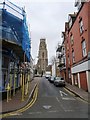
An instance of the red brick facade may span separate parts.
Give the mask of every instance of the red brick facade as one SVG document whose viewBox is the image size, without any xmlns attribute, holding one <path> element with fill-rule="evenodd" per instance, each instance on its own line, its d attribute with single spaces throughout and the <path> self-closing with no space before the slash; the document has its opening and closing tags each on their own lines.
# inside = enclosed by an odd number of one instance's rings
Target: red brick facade
<svg viewBox="0 0 90 120">
<path fill-rule="evenodd" d="M 88 77 L 89 75 L 90 77 L 90 68 L 88 66 L 90 62 L 90 31 L 90 2 L 85 2 L 87 3 L 83 3 L 81 8 L 80 9 L 77 14 L 70 14 L 68 15 L 72 18 L 71 19 L 69 19 L 73 21 L 71 27 L 70 25 L 70 21 L 67 23 L 65 23 L 65 32 L 64 39 L 66 55 L 66 80 L 67 82 L 76 86 L 90 92 L 90 83 Z M 61 72 L 63 72 L 62 70 Z"/>
</svg>

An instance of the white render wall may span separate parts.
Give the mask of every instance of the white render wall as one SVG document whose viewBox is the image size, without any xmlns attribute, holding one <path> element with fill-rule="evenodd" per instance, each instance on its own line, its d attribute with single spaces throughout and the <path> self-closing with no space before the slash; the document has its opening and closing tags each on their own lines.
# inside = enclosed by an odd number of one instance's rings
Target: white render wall
<svg viewBox="0 0 90 120">
<path fill-rule="evenodd" d="M 52 69 L 52 76 L 56 76 L 56 64 L 57 63 L 53 62 Z"/>
<path fill-rule="evenodd" d="M 79 89 L 81 87 L 80 84 L 80 78 L 79 73 L 85 71 L 86 71 L 87 81 L 88 88 L 88 92 L 90 92 L 90 60 L 89 60 L 85 62 L 76 66 L 71 68 L 71 73 L 74 74 L 74 73 L 78 73 L 78 77 Z M 72 74 L 72 76 L 73 76 L 73 75 Z M 72 82 L 73 82 L 73 81 L 72 80 Z"/>
<path fill-rule="evenodd" d="M 71 68 L 71 72 L 72 74 L 80 72 L 86 71 L 90 70 L 90 60 L 88 61 L 87 61 L 81 64 L 77 65 L 76 66 Z"/>
<path fill-rule="evenodd" d="M 86 71 L 87 79 L 88 91 L 90 94 L 90 71 Z"/>
</svg>

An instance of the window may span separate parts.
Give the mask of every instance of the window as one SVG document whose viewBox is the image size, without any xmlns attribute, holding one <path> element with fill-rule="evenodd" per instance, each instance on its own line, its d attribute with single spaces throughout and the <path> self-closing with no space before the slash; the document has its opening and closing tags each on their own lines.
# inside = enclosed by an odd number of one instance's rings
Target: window
<svg viewBox="0 0 90 120">
<path fill-rule="evenodd" d="M 82 54 L 84 58 L 87 54 L 86 49 L 86 43 L 84 39 L 82 42 Z"/>
<path fill-rule="evenodd" d="M 70 80 L 71 78 L 71 73 L 69 68 L 68 70 L 68 76 Z"/>
<path fill-rule="evenodd" d="M 43 65 L 43 71 L 44 69 L 44 63 Z"/>
<path fill-rule="evenodd" d="M 63 57 L 64 65 L 66 62 L 66 61 L 65 57 Z"/>
<path fill-rule="evenodd" d="M 64 58 L 65 66 L 66 64 L 66 55 Z"/>
<path fill-rule="evenodd" d="M 68 64 L 70 64 L 70 59 L 68 54 Z"/>
<path fill-rule="evenodd" d="M 67 50 L 69 50 L 69 44 L 67 42 Z"/>
<path fill-rule="evenodd" d="M 72 24 L 72 18 L 69 23 L 69 28 L 71 28 Z"/>
<path fill-rule="evenodd" d="M 68 36 L 68 31 L 66 31 L 66 39 Z"/>
<path fill-rule="evenodd" d="M 69 28 L 71 28 L 72 24 L 72 19 L 70 15 L 68 16 L 69 22 Z"/>
<path fill-rule="evenodd" d="M 42 54 L 42 58 L 44 59 L 44 51 Z"/>
<path fill-rule="evenodd" d="M 74 39 L 72 33 L 70 37 L 71 45 L 75 44 L 74 43 Z"/>
<path fill-rule="evenodd" d="M 65 52 L 65 48 L 63 46 L 62 50 L 62 54 L 66 53 Z"/>
<path fill-rule="evenodd" d="M 75 58 L 74 49 L 72 52 L 72 62 L 74 63 L 75 62 Z"/>
<path fill-rule="evenodd" d="M 82 34 L 84 30 L 84 27 L 82 19 L 79 21 L 80 31 L 81 35 Z"/>
</svg>

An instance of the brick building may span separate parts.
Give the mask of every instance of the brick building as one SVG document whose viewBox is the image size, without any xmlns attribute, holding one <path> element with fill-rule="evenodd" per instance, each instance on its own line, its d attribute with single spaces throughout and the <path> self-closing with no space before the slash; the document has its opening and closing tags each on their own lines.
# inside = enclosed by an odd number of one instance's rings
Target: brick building
<svg viewBox="0 0 90 120">
<path fill-rule="evenodd" d="M 65 23 L 65 34 L 63 34 L 64 36 L 65 51 L 66 61 L 66 81 L 71 84 L 83 89 L 86 91 L 90 92 L 90 35 L 89 37 L 90 29 L 90 2 L 84 2 L 82 3 L 77 1 L 76 3 L 75 1 L 75 6 L 78 8 L 78 12 L 73 14 L 69 14 L 68 21 L 69 22 Z M 63 67 L 62 65 L 61 69 Z M 61 57 L 60 58 L 61 60 Z M 62 70 L 61 71 L 62 73 Z"/>
</svg>

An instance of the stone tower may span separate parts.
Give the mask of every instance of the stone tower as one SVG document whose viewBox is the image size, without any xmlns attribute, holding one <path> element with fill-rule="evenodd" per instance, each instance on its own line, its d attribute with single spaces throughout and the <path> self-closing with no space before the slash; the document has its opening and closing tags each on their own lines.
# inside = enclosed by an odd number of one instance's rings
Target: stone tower
<svg viewBox="0 0 90 120">
<path fill-rule="evenodd" d="M 47 52 L 46 39 L 40 39 L 39 49 L 38 58 L 37 66 L 37 70 L 39 74 L 44 74 L 46 70 L 46 68 L 48 65 L 48 57 Z"/>
</svg>

